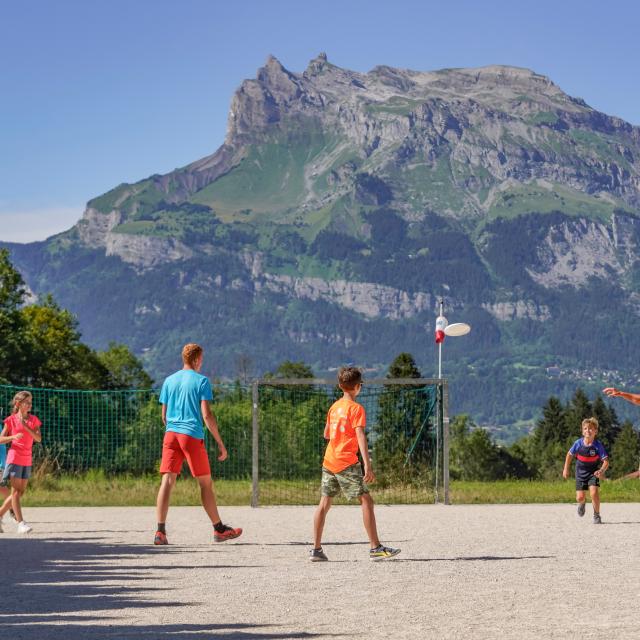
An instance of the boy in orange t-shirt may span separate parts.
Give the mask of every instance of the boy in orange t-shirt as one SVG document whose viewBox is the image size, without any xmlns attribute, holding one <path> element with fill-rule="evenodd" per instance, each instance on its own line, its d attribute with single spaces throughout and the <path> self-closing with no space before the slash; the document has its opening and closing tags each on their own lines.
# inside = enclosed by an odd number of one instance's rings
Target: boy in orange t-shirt
<svg viewBox="0 0 640 640">
<path fill-rule="evenodd" d="M 314 547 L 310 552 L 310 560 L 314 562 L 329 560 L 321 547 L 321 541 L 325 520 L 333 499 L 341 490 L 348 499 L 357 497 L 361 503 L 364 523 L 370 542 L 370 559 L 375 561 L 389 559 L 399 554 L 401 550 L 383 546 L 378 537 L 373 501 L 366 484 L 376 482 L 371 466 L 365 432 L 366 417 L 364 408 L 354 400 L 362 388 L 361 371 L 354 367 L 342 367 L 338 374 L 338 384 L 344 395 L 332 405 L 328 413 L 324 435 L 328 442 L 323 462 L 321 492 L 322 496 L 314 516 Z M 362 457 L 364 468 L 364 475 L 358 459 L 358 450 Z"/>
</svg>

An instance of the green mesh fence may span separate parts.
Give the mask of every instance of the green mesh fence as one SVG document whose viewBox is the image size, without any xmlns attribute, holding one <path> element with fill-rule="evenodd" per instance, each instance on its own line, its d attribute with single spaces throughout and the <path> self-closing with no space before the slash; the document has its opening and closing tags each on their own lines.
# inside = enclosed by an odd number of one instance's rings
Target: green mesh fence
<svg viewBox="0 0 640 640">
<path fill-rule="evenodd" d="M 42 446 L 34 446 L 34 466 L 46 465 L 47 470 L 52 472 L 79 473 L 94 469 L 131 474 L 157 473 L 159 468 L 164 430 L 157 390 L 85 391 L 31 388 L 33 403 L 32 413 L 42 421 Z M 223 464 L 217 462 L 217 449 L 215 443 L 206 430 L 205 440 L 215 477 L 250 480 L 251 474 L 251 403 L 249 390 L 236 385 L 215 385 L 213 409 L 219 419 L 224 441 L 231 455 Z M 0 406 L 3 417 L 10 412 L 10 404 L 15 393 L 25 387 L 0 386 Z"/>
<path fill-rule="evenodd" d="M 320 380 L 275 382 L 259 380 L 250 387 L 239 385 L 214 385 L 213 410 L 230 457 L 222 463 L 217 462 L 217 446 L 207 431 L 205 438 L 214 478 L 239 483 L 241 493 L 253 504 L 309 504 L 318 501 L 322 459 L 326 444 L 323 435 L 328 408 L 341 394 L 332 382 Z M 33 388 L 33 412 L 42 422 L 42 445 L 34 447 L 34 465 L 52 473 L 81 473 L 91 470 L 138 475 L 158 472 L 164 433 L 157 390 L 81 391 Z M 392 503 L 421 503 L 436 501 L 438 488 L 446 490 L 447 475 L 442 438 L 442 408 L 446 406 L 446 388 L 433 379 L 397 383 L 368 382 L 357 399 L 367 411 L 367 436 L 377 481 L 371 488 L 376 501 Z M 8 416 L 12 397 L 25 387 L 0 386 L 0 413 Z"/>
</svg>

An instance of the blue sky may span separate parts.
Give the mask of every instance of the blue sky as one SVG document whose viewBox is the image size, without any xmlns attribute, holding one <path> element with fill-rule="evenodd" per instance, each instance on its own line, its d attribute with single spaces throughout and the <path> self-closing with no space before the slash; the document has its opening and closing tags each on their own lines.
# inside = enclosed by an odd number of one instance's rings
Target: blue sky
<svg viewBox="0 0 640 640">
<path fill-rule="evenodd" d="M 223 141 L 231 96 L 244 78 L 252 77 L 271 53 L 292 71 L 300 71 L 322 50 L 338 66 L 365 71 L 379 64 L 424 70 L 504 64 L 526 67 L 547 75 L 569 94 L 584 98 L 590 106 L 640 125 L 640 84 L 638 78 L 640 8 L 630 1 L 538 0 L 534 3 L 496 0 L 458 0 L 449 3 L 426 0 L 325 0 L 320 3 L 301 0 L 247 0 L 228 2 L 212 0 L 25 0 L 3 4 L 0 25 L 0 240 L 22 242 L 42 239 L 70 227 L 81 217 L 86 201 L 123 182 L 134 182 L 154 173 L 164 173 L 213 152 Z"/>
</svg>

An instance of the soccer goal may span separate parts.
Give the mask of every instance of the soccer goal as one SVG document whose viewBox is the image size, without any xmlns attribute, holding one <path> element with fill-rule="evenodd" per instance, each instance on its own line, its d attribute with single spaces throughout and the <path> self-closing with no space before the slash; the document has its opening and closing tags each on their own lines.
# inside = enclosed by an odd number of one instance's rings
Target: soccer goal
<svg viewBox="0 0 640 640">
<path fill-rule="evenodd" d="M 376 481 L 372 488 L 375 499 L 383 503 L 449 503 L 449 472 L 448 393 L 446 380 L 425 378 L 367 379 L 356 400 L 365 407 L 367 418 L 367 438 Z M 332 403 L 342 395 L 334 380 L 314 378 L 306 379 L 289 379 L 261 378 L 252 383 L 252 506 L 263 504 L 313 504 L 318 500 L 322 460 L 326 444 L 323 433 L 327 411 Z"/>
</svg>

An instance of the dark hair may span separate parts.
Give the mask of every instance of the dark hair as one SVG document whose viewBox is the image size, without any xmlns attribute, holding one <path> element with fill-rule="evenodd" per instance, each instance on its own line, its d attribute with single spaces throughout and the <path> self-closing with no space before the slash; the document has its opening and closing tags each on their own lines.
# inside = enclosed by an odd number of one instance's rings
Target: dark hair
<svg viewBox="0 0 640 640">
<path fill-rule="evenodd" d="M 362 375 L 361 370 L 355 367 L 348 366 L 344 367 L 341 367 L 338 373 L 338 383 L 341 388 L 349 390 L 354 389 L 357 385 L 362 383 Z"/>
</svg>

